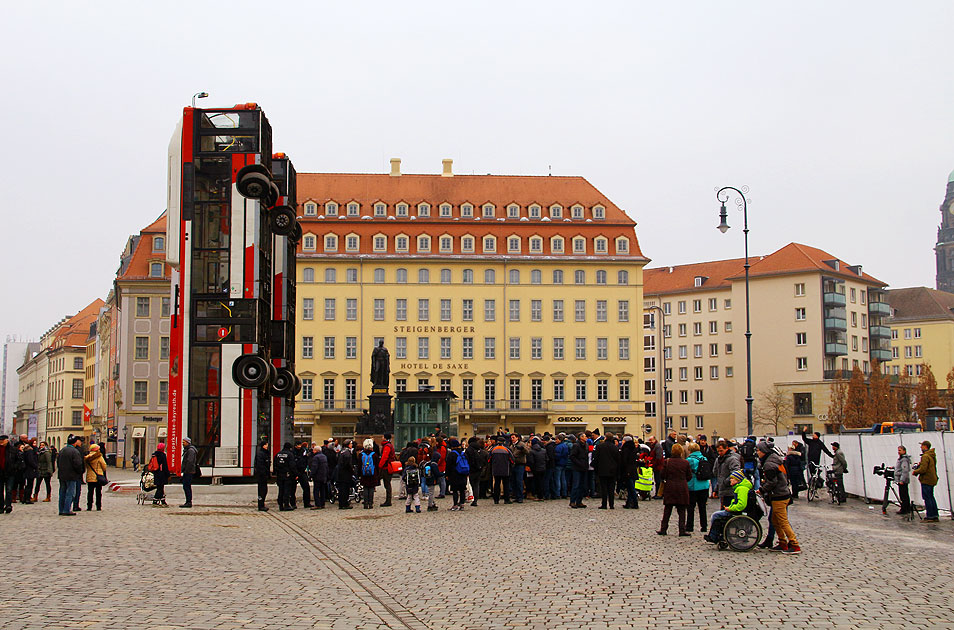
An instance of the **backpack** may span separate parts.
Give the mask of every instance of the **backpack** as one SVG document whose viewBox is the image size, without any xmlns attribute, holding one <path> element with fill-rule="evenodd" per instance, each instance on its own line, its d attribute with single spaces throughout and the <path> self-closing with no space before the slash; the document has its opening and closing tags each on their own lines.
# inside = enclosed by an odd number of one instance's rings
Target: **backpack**
<svg viewBox="0 0 954 630">
<path fill-rule="evenodd" d="M 405 484 L 409 493 L 414 494 L 419 489 L 420 483 L 420 473 L 418 468 L 409 468 L 406 472 Z"/>
<path fill-rule="evenodd" d="M 747 503 L 744 513 L 758 522 L 764 515 L 764 512 L 759 503 L 757 497 L 755 490 L 751 489 L 749 491 Z"/>
<path fill-rule="evenodd" d="M 458 452 L 456 461 L 455 466 L 456 472 L 461 475 L 467 476 L 470 472 L 470 468 L 469 463 L 467 459 L 463 453 Z"/>
<path fill-rule="evenodd" d="M 695 478 L 700 481 L 710 481 L 713 477 L 713 471 L 712 462 L 707 458 L 704 457 L 699 460 L 695 474 Z"/>
<path fill-rule="evenodd" d="M 159 471 L 160 466 L 157 458 L 154 454 L 149 461 L 146 469 L 150 472 L 155 472 Z"/>
<path fill-rule="evenodd" d="M 362 476 L 373 476 L 375 473 L 375 467 L 373 459 L 373 453 L 362 453 Z"/>
<path fill-rule="evenodd" d="M 423 466 L 424 473 L 425 477 L 428 482 L 433 482 L 436 480 L 438 469 L 436 462 L 427 461 Z"/>
</svg>

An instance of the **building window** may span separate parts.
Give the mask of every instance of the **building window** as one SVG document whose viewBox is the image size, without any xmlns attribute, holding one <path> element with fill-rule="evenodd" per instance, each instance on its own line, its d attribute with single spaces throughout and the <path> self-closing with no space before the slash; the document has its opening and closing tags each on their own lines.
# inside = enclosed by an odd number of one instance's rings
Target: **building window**
<svg viewBox="0 0 954 630">
<path fill-rule="evenodd" d="M 607 300 L 596 300 L 596 321 L 601 322 L 607 322 Z"/>
<path fill-rule="evenodd" d="M 807 334 L 803 332 L 796 332 L 796 346 L 803 346 L 807 345 Z"/>
<path fill-rule="evenodd" d="M 553 322 L 560 322 L 564 321 L 564 306 L 562 298 L 557 300 L 553 300 Z"/>
<path fill-rule="evenodd" d="M 396 301 L 396 308 L 395 317 L 397 321 L 407 321 L 407 298 L 397 298 Z"/>
<path fill-rule="evenodd" d="M 629 322 L 629 300 L 618 300 L 618 320 L 621 322 Z"/>
<path fill-rule="evenodd" d="M 336 268 L 325 268 L 325 283 L 336 283 Z"/>
<path fill-rule="evenodd" d="M 703 404 L 704 402 L 704 395 L 703 390 L 697 390 L 699 389 L 693 391 L 695 391 L 695 403 L 698 404 Z"/>
<path fill-rule="evenodd" d="M 531 300 L 531 321 L 537 322 L 542 321 L 542 300 Z"/>
<path fill-rule="evenodd" d="M 677 306 L 678 314 L 686 314 L 687 310 L 686 309 L 686 301 L 678 301 Z"/>
<path fill-rule="evenodd" d="M 718 332 L 718 322 L 716 321 L 710 321 L 709 324 L 709 334 L 717 334 Z"/>
<path fill-rule="evenodd" d="M 313 358 L 313 337 L 309 336 L 303 336 L 302 339 L 302 359 L 309 359 Z"/>
<path fill-rule="evenodd" d="M 302 280 L 303 283 L 314 283 L 314 268 L 307 267 L 303 269 Z"/>
<path fill-rule="evenodd" d="M 495 284 L 495 269 L 485 269 L 484 274 L 484 284 Z"/>
<path fill-rule="evenodd" d="M 575 340 L 575 359 L 580 360 L 586 360 L 586 339 L 582 337 L 576 337 Z"/>
<path fill-rule="evenodd" d="M 618 339 L 618 352 L 619 360 L 629 360 L 630 356 L 630 343 L 628 338 L 623 337 Z"/>
<path fill-rule="evenodd" d="M 627 254 L 629 251 L 629 240 L 625 238 L 618 238 L 616 241 L 616 250 L 617 254 Z"/>
<path fill-rule="evenodd" d="M 160 360 L 168 360 L 169 356 L 170 346 L 170 338 L 164 336 L 160 338 L 160 354 L 159 356 Z M 80 363 L 80 368 L 82 367 L 81 363 L 83 359 L 77 359 Z"/>
<path fill-rule="evenodd" d="M 793 393 L 793 409 L 794 415 L 812 415 L 812 393 Z"/>
<path fill-rule="evenodd" d="M 488 322 L 495 321 L 495 299 L 488 299 L 484 301 L 485 316 L 484 320 Z"/>
<path fill-rule="evenodd" d="M 358 283 L 358 272 L 357 268 L 346 268 L 346 283 Z"/>
<path fill-rule="evenodd" d="M 324 309 L 324 320 L 329 321 L 335 320 L 336 316 L 336 298 L 325 298 Z"/>
<path fill-rule="evenodd" d="M 303 298 L 302 303 L 302 316 L 303 320 L 313 320 L 314 316 L 314 298 Z"/>
<path fill-rule="evenodd" d="M 149 356 L 149 337 L 137 336 L 135 339 L 135 352 L 134 356 L 136 360 L 148 360 Z"/>
<path fill-rule="evenodd" d="M 575 379 L 575 388 L 576 400 L 581 401 L 585 401 L 587 396 L 587 384 L 586 379 Z"/>
<path fill-rule="evenodd" d="M 429 284 L 429 268 L 422 268 L 418 270 L 418 284 Z"/>
<path fill-rule="evenodd" d="M 509 283 L 512 285 L 520 285 L 520 271 L 516 269 L 511 269 L 509 272 Z"/>
<path fill-rule="evenodd" d="M 77 399 L 83 399 L 83 379 L 72 379 L 72 398 Z"/>
<path fill-rule="evenodd" d="M 510 237 L 507 239 L 508 247 L 508 252 L 515 253 L 520 252 L 520 237 Z"/>
<path fill-rule="evenodd" d="M 345 249 L 349 252 L 357 252 L 359 249 L 359 237 L 355 235 L 348 235 L 346 238 L 346 245 Z"/>
<path fill-rule="evenodd" d="M 334 378 L 325 378 L 323 381 L 323 408 L 327 410 L 334 410 L 335 390 L 335 382 Z"/>
<path fill-rule="evenodd" d="M 385 269 L 381 268 L 375 268 L 373 272 L 373 282 L 378 284 L 385 283 L 386 276 L 385 275 Z"/>
<path fill-rule="evenodd" d="M 150 297 L 136 297 L 136 318 L 148 318 L 150 315 Z"/>
<path fill-rule="evenodd" d="M 694 344 L 693 348 L 694 348 L 693 354 L 695 358 L 701 358 L 703 355 L 702 344 Z"/>
<path fill-rule="evenodd" d="M 531 360 L 538 360 L 542 359 L 542 338 L 536 337 L 531 338 Z"/>
<path fill-rule="evenodd" d="M 630 379 L 619 379 L 619 399 L 622 401 L 626 401 L 630 400 Z"/>
<path fill-rule="evenodd" d="M 324 359 L 335 359 L 335 337 L 329 336 L 324 338 Z"/>
<path fill-rule="evenodd" d="M 83 357 L 74 357 L 73 366 L 73 370 L 83 370 Z M 163 339 L 166 339 L 166 343 L 168 346 L 168 337 L 164 337 Z"/>
<path fill-rule="evenodd" d="M 441 321 L 451 321 L 451 299 L 440 299 L 440 317 Z"/>
<path fill-rule="evenodd" d="M 550 218 L 562 218 L 562 207 L 559 205 L 554 205 L 550 207 Z"/>
<path fill-rule="evenodd" d="M 578 285 L 584 285 L 586 281 L 585 280 L 585 270 L 574 270 L 574 283 Z"/>
<path fill-rule="evenodd" d="M 606 360 L 608 357 L 608 339 L 604 337 L 596 339 L 597 357 L 596 355 L 597 360 Z"/>
<path fill-rule="evenodd" d="M 509 358 L 513 360 L 520 360 L 520 337 L 509 337 Z"/>
<path fill-rule="evenodd" d="M 395 239 L 395 250 L 399 252 L 407 252 L 409 248 L 409 240 L 407 236 L 397 236 Z"/>
<path fill-rule="evenodd" d="M 150 277 L 163 277 L 163 263 L 154 262 L 150 264 Z"/>
<path fill-rule="evenodd" d="M 509 300 L 509 321 L 520 321 L 520 300 Z"/>
<path fill-rule="evenodd" d="M 357 358 L 357 337 L 346 337 L 346 352 L 345 359 L 353 359 Z"/>
<path fill-rule="evenodd" d="M 163 236 L 154 236 L 153 239 L 153 252 L 164 252 L 165 250 L 164 244 L 165 240 Z"/>
<path fill-rule="evenodd" d="M 429 359 L 429 337 L 418 337 L 418 359 Z"/>
<path fill-rule="evenodd" d="M 337 251 L 337 235 L 326 235 L 324 241 L 324 250 L 327 252 L 332 252 Z"/>
<path fill-rule="evenodd" d="M 484 340 L 484 358 L 488 360 L 495 359 L 495 337 L 486 337 Z"/>
<path fill-rule="evenodd" d="M 693 332 L 694 336 L 700 336 L 702 333 L 702 326 L 701 322 L 694 322 L 693 325 Z"/>
<path fill-rule="evenodd" d="M 564 338 L 553 338 L 553 356 L 554 360 L 564 360 Z"/>
<path fill-rule="evenodd" d="M 563 281 L 564 275 L 562 270 L 554 270 L 552 274 L 553 284 L 558 285 L 562 285 L 564 280 Z"/>
<path fill-rule="evenodd" d="M 796 369 L 800 371 L 807 370 L 808 366 L 808 361 L 807 357 L 796 357 Z"/>
<path fill-rule="evenodd" d="M 688 368 L 686 367 L 680 367 L 679 370 L 679 380 L 682 381 L 687 381 L 688 379 Z"/>
<path fill-rule="evenodd" d="M 159 381 L 159 405 L 168 405 L 168 381 Z"/>
<path fill-rule="evenodd" d="M 492 409 L 495 407 L 496 395 L 496 384 L 495 379 L 490 378 L 485 380 L 485 403 L 488 409 Z"/>
<path fill-rule="evenodd" d="M 346 320 L 357 320 L 357 299 L 352 298 L 348 298 L 346 301 Z"/>
<path fill-rule="evenodd" d="M 473 299 L 464 299 L 462 302 L 462 317 L 463 321 L 473 321 Z"/>
<path fill-rule="evenodd" d="M 802 307 L 797 307 L 799 308 L 795 308 L 795 321 L 804 321 L 806 318 L 806 308 Z"/>
<path fill-rule="evenodd" d="M 555 378 L 553 381 L 553 397 L 555 401 L 563 401 L 565 397 L 565 380 L 561 378 Z"/>
<path fill-rule="evenodd" d="M 694 380 L 699 381 L 703 380 L 703 368 L 700 366 L 695 366 L 694 369 Z"/>
<path fill-rule="evenodd" d="M 799 297 L 801 296 L 805 296 L 805 283 L 795 283 L 794 287 L 795 295 Z"/>
<path fill-rule="evenodd" d="M 422 299 L 418 299 L 418 321 L 429 321 L 429 298 L 424 298 Z"/>
<path fill-rule="evenodd" d="M 430 252 L 431 246 L 431 241 L 429 236 L 425 235 L 420 235 L 422 236 L 418 236 L 417 243 L 417 252 Z"/>
<path fill-rule="evenodd" d="M 308 401 L 313 400 L 313 379 L 309 378 L 302 378 L 302 390 L 301 392 L 303 400 Z"/>
<path fill-rule="evenodd" d="M 586 321 L 585 320 L 586 305 L 585 300 L 575 300 L 574 308 L 575 312 L 575 321 L 580 322 Z"/>
<path fill-rule="evenodd" d="M 407 355 L 407 337 L 395 337 L 395 355 L 397 359 L 406 359 Z"/>
<path fill-rule="evenodd" d="M 608 379 L 597 379 L 597 401 L 608 401 Z"/>
<path fill-rule="evenodd" d="M 717 366 L 710 366 L 710 380 L 717 380 L 719 377 L 719 367 Z"/>
<path fill-rule="evenodd" d="M 485 236 L 483 239 L 483 253 L 491 253 L 495 252 L 496 248 L 496 239 L 491 236 Z"/>
<path fill-rule="evenodd" d="M 608 249 L 608 241 L 604 238 L 595 238 L 594 241 L 594 253 L 607 253 Z"/>
<path fill-rule="evenodd" d="M 451 359 L 451 337 L 440 337 L 440 359 Z"/>
<path fill-rule="evenodd" d="M 385 318 L 385 300 L 382 298 L 375 298 L 373 301 L 373 316 L 374 320 L 379 321 L 383 321 Z"/>
<path fill-rule="evenodd" d="M 473 353 L 474 339 L 471 337 L 463 337 L 462 340 L 462 359 L 473 359 Z"/>
<path fill-rule="evenodd" d="M 402 392 L 407 391 L 407 378 L 395 378 L 395 392 Z"/>
<path fill-rule="evenodd" d="M 161 307 L 160 314 L 161 317 L 170 317 L 171 304 L 169 296 L 160 298 L 160 303 Z"/>
<path fill-rule="evenodd" d="M 304 209 L 304 216 L 317 216 L 317 206 L 314 202 L 310 202 L 305 204 Z"/>
<path fill-rule="evenodd" d="M 334 202 L 326 202 L 325 207 L 325 212 L 326 216 L 338 216 L 338 204 Z"/>
<path fill-rule="evenodd" d="M 441 378 L 439 388 L 440 386 L 440 391 L 447 392 L 452 391 L 451 380 L 450 378 Z"/>
<path fill-rule="evenodd" d="M 138 405 L 144 405 L 148 404 L 148 381 L 134 381 L 134 397 L 133 404 Z"/>
</svg>

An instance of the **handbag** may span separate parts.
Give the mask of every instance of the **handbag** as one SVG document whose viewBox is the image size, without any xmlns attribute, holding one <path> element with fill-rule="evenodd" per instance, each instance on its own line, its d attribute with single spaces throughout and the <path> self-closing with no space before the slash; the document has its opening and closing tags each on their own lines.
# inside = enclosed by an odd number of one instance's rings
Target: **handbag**
<svg viewBox="0 0 954 630">
<path fill-rule="evenodd" d="M 394 475 L 402 472 L 403 468 L 402 463 L 398 460 L 391 460 L 387 465 L 388 474 Z"/>
<path fill-rule="evenodd" d="M 194 478 L 200 478 L 202 477 L 202 473 L 201 469 L 197 463 L 195 466 Z"/>
<path fill-rule="evenodd" d="M 108 481 L 107 477 L 103 474 L 96 473 L 96 480 L 99 485 L 105 485 Z"/>
</svg>

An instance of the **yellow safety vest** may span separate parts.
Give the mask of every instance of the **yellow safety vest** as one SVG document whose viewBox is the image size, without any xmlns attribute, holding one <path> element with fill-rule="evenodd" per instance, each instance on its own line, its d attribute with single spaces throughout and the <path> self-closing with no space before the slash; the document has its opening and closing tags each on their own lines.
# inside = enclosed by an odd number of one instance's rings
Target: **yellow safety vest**
<svg viewBox="0 0 954 630">
<path fill-rule="evenodd" d="M 641 467 L 638 472 L 638 476 L 635 481 L 634 484 L 635 489 L 639 491 L 649 492 L 652 490 L 654 481 L 654 475 L 651 467 Z"/>
</svg>

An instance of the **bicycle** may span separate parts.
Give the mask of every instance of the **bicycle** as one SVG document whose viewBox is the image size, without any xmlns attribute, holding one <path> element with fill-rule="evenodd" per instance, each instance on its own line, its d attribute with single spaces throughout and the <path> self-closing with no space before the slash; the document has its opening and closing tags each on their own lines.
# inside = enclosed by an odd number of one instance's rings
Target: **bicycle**
<svg viewBox="0 0 954 630">
<path fill-rule="evenodd" d="M 817 465 L 809 462 L 808 466 L 807 493 L 808 502 L 814 501 L 817 497 L 822 488 L 826 487 L 829 470 L 827 466 Z"/>
</svg>

